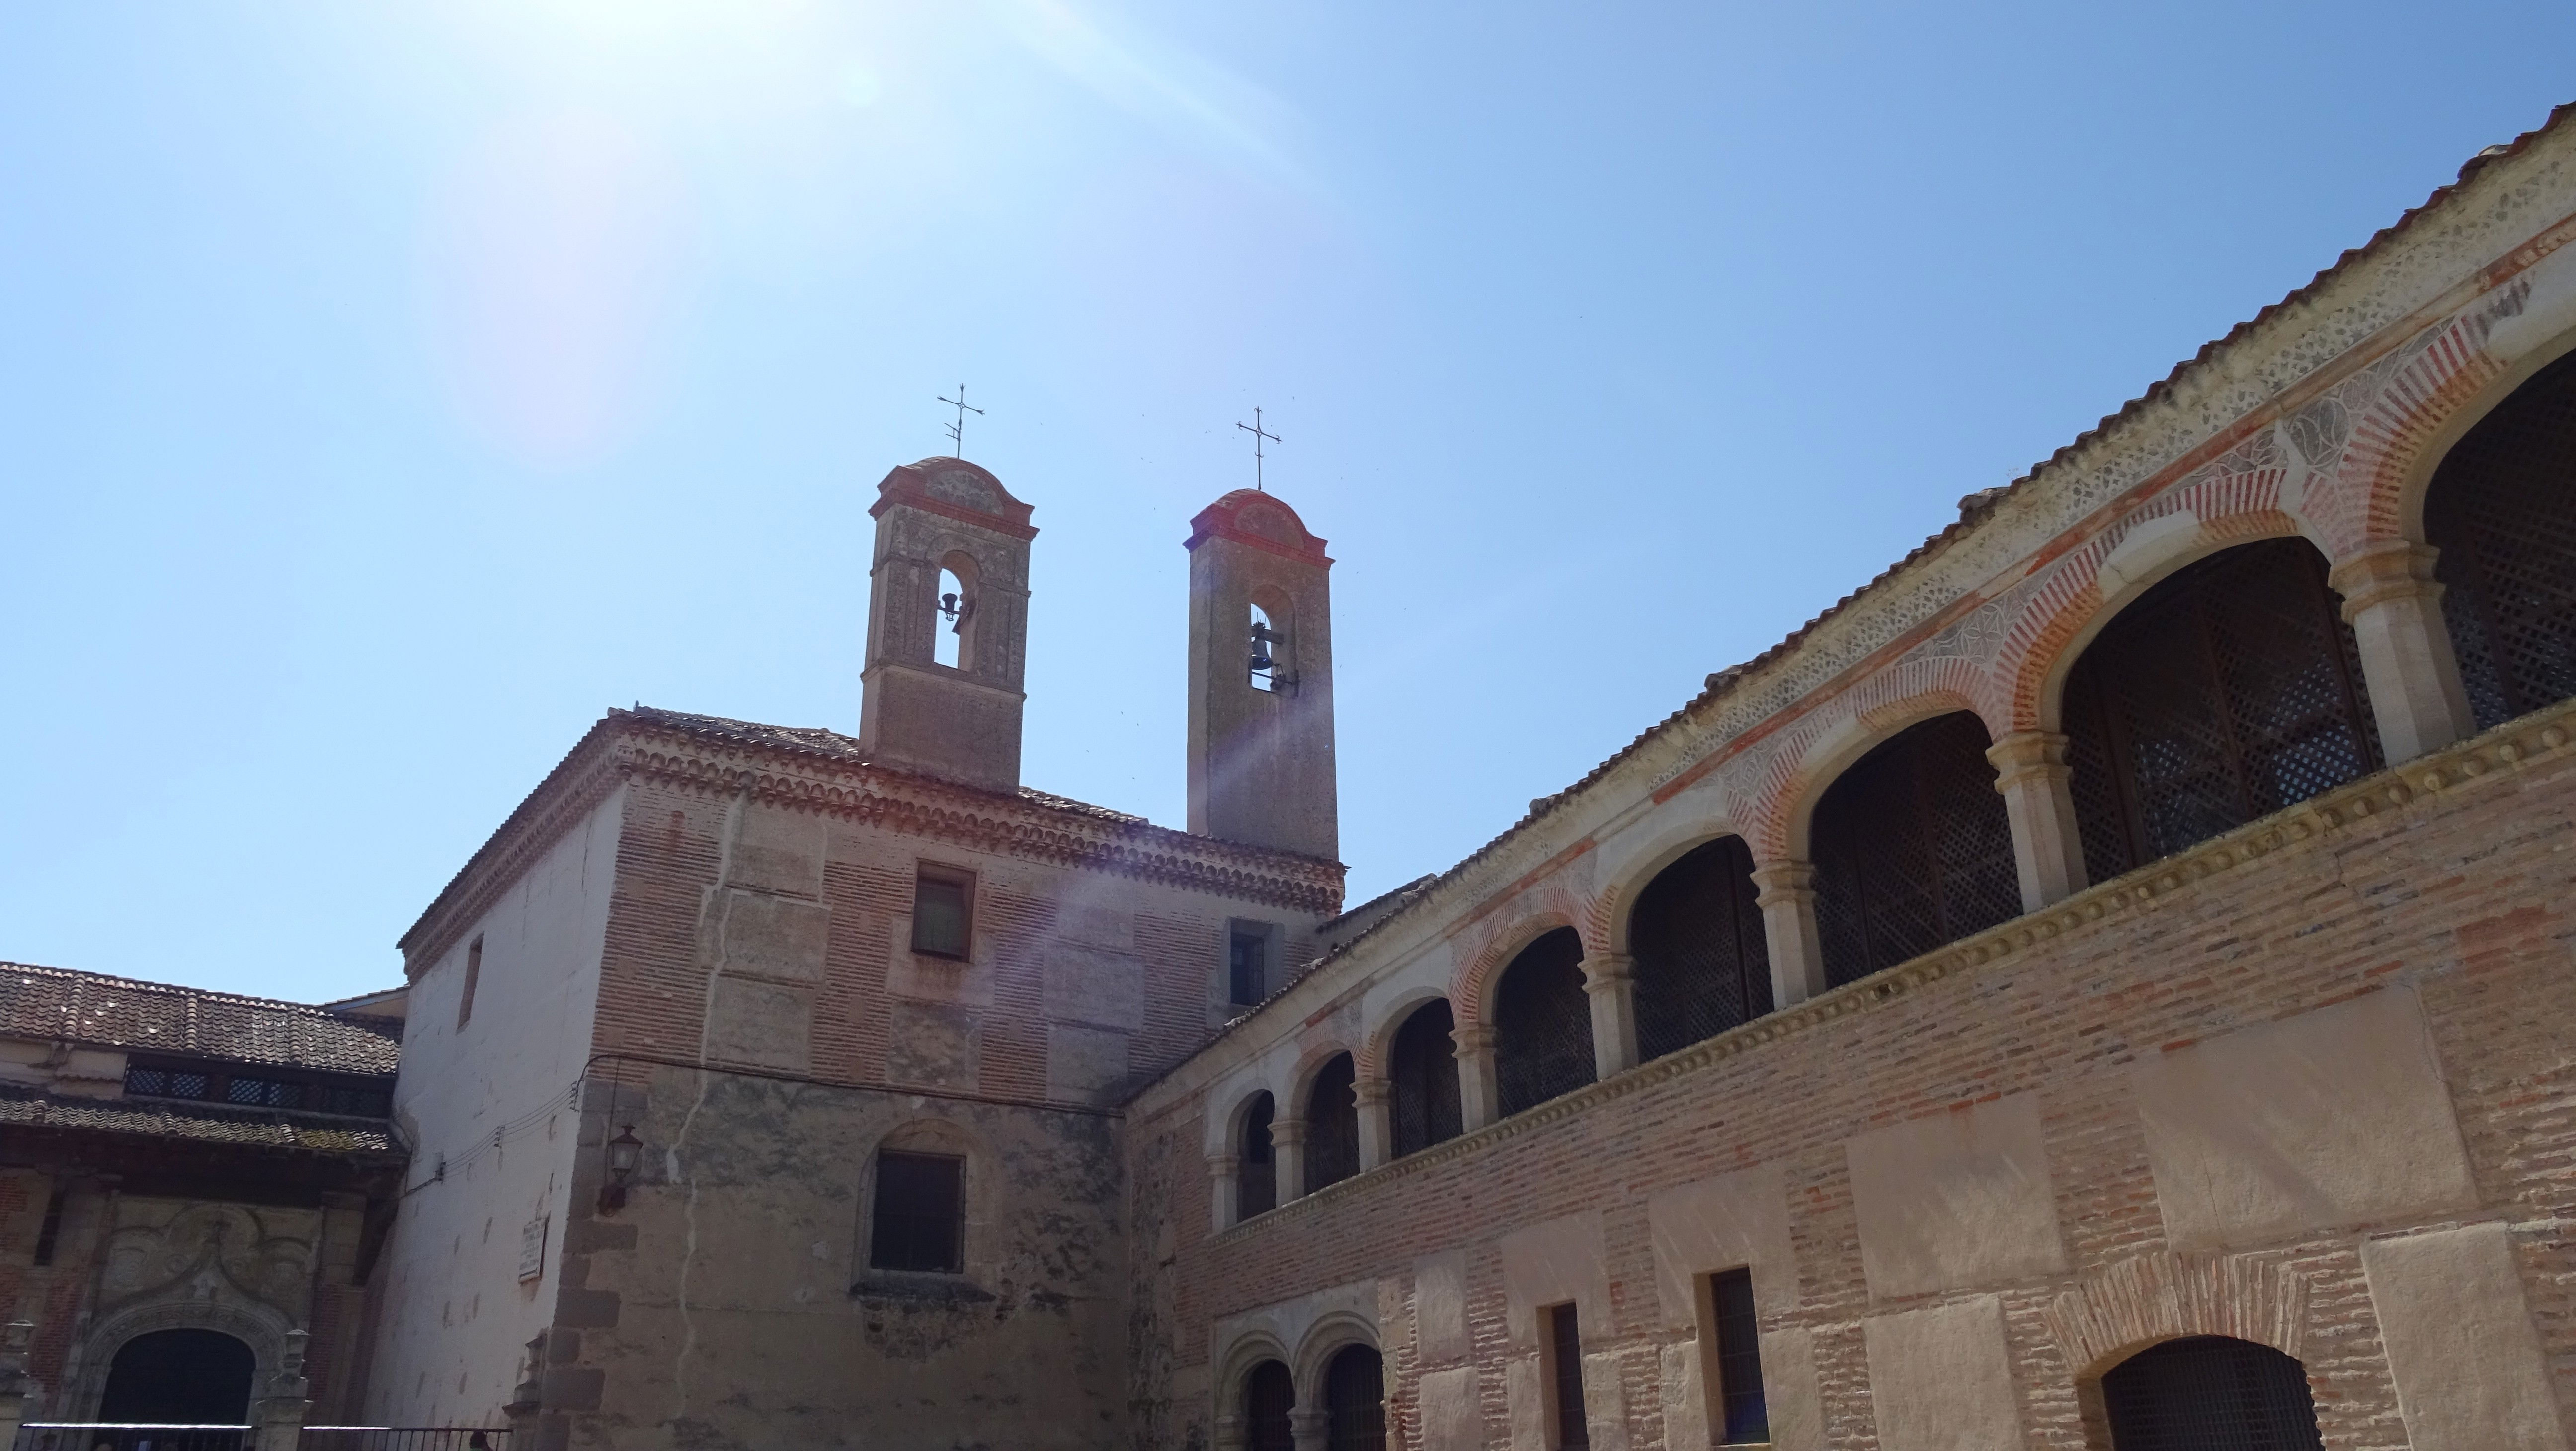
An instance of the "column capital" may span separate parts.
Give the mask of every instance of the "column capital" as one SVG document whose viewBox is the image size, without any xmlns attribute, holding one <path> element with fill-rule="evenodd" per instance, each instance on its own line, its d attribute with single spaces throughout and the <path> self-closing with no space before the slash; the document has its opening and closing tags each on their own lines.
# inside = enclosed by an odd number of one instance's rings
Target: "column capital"
<svg viewBox="0 0 2576 1451">
<path fill-rule="evenodd" d="M 1587 954 L 1582 960 L 1581 966 L 1585 979 L 1584 987 L 1587 994 L 1609 990 L 1613 985 L 1633 981 L 1636 962 L 1632 954 L 1600 952 Z"/>
<path fill-rule="evenodd" d="M 1302 1146 L 1306 1142 L 1308 1129 L 1307 1121 L 1301 1118 L 1276 1118 L 1269 1129 L 1274 1148 Z"/>
<path fill-rule="evenodd" d="M 1359 1106 L 1364 1107 L 1388 1103 L 1392 1096 L 1392 1084 L 1388 1078 L 1382 1076 L 1358 1077 L 1353 1084 L 1355 1100 Z"/>
<path fill-rule="evenodd" d="M 1290 1412 L 1289 1420 L 1296 1451 L 1325 1451 L 1329 1434 L 1329 1413 L 1323 1408 L 1302 1406 Z M 1301 1389 L 1301 1397 L 1306 1393 Z"/>
<path fill-rule="evenodd" d="M 1996 770 L 1998 789 L 2007 790 L 2027 778 L 2062 779 L 2068 777 L 2067 753 L 2070 743 L 2068 737 L 2059 733 L 2032 730 L 2010 733 L 1995 741 L 1984 754 Z"/>
<path fill-rule="evenodd" d="M 1224 1152 L 1208 1155 L 1206 1160 L 1210 1178 L 1230 1180 L 1238 1176 L 1241 1166 L 1241 1156 L 1235 1153 Z"/>
<path fill-rule="evenodd" d="M 2399 539 L 2374 542 L 2335 564 L 2329 572 L 2328 584 L 2342 599 L 2341 613 L 2344 620 L 2351 623 L 2360 613 L 2393 600 L 2439 600 L 2445 587 L 2434 577 L 2437 548 Z"/>
<path fill-rule="evenodd" d="M 1463 1059 L 1492 1055 L 1497 1043 L 1497 1031 L 1492 1025 L 1479 1023 L 1456 1024 L 1452 1030 L 1454 1056 Z"/>
<path fill-rule="evenodd" d="M 1757 864 L 1750 876 L 1757 889 L 1756 906 L 1767 907 L 1782 902 L 1812 900 L 1816 870 L 1814 863 L 1793 859 L 1782 859 Z"/>
</svg>

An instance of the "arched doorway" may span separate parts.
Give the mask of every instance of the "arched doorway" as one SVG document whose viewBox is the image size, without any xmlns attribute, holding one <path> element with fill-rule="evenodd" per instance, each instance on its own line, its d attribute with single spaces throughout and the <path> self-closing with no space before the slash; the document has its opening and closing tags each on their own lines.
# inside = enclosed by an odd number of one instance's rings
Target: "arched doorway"
<svg viewBox="0 0 2576 1451">
<path fill-rule="evenodd" d="M 217 1425 L 247 1425 L 255 1362 L 251 1348 L 236 1337 L 208 1329 L 185 1328 L 148 1332 L 126 1341 L 114 1355 L 96 1419 L 106 1422 Z"/>
<path fill-rule="evenodd" d="M 1751 875 L 1755 864 L 1742 837 L 1729 836 L 1698 846 L 1665 868 L 1640 892 L 1629 927 L 1640 1059 L 1652 1060 L 1769 1013 L 1773 1004 L 1764 928 Z"/>
<path fill-rule="evenodd" d="M 1581 968 L 1584 945 L 1571 927 L 1551 931 L 1521 951 L 1502 973 L 1495 987 L 1496 1066 L 1501 1113 L 1510 1115 L 1590 1083 L 1594 1077 L 1594 1055 L 1590 1029 L 1590 1009 Z"/>
<path fill-rule="evenodd" d="M 1357 1174 L 1360 1166 L 1354 1061 L 1350 1053 L 1338 1054 L 1317 1071 L 1309 1091 L 1307 1109 L 1308 1129 L 1304 1192 L 1311 1193 Z"/>
<path fill-rule="evenodd" d="M 2436 577 L 2448 588 L 2442 606 L 2476 724 L 2481 730 L 2576 694 L 2576 353 L 2534 375 L 2459 440 L 2436 471 L 2425 500 L 2425 541 L 2437 548 Z"/>
<path fill-rule="evenodd" d="M 1327 1451 L 1386 1451 L 1382 1359 L 1376 1348 L 1356 1343 L 1335 1353 L 1326 1370 Z"/>
<path fill-rule="evenodd" d="M 1293 1377 L 1287 1365 L 1275 1359 L 1258 1363 L 1245 1378 L 1242 1411 L 1246 1429 L 1246 1451 L 1296 1451 L 1292 1418 L 1296 1398 Z"/>
<path fill-rule="evenodd" d="M 2100 883 L 2378 769 L 2380 750 L 2360 678 L 2357 644 L 2327 583 L 2325 558 L 2303 539 L 2272 539 L 2229 548 L 2169 576 L 2123 609 L 2087 647 L 2066 678 L 2062 711 L 2074 799 L 2089 878 Z"/>
<path fill-rule="evenodd" d="M 1981 718 L 1963 710 L 1917 723 L 1877 746 L 1837 777 L 1815 807 L 1811 832 L 1818 922 L 1827 980 L 1838 987 L 2019 915 L 2022 907 L 2008 817 L 1986 752 L 1991 743 Z"/>
<path fill-rule="evenodd" d="M 1463 1123 L 1452 1009 L 1446 999 L 1435 999 L 1412 1011 L 1395 1034 L 1390 1056 L 1392 1152 L 1399 1157 L 1460 1136 Z"/>
<path fill-rule="evenodd" d="M 2226 1337 L 2198 1336 L 2162 1342 L 2123 1361 L 2104 1376 L 2100 1386 L 2115 1448 L 2119 1451 L 2322 1451 L 2322 1441 L 2302 1363 L 2270 1347 Z"/>
</svg>

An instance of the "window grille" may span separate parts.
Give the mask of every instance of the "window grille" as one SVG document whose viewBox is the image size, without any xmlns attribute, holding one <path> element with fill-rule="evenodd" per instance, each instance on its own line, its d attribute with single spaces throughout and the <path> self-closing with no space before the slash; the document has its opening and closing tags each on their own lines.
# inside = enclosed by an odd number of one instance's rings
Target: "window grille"
<svg viewBox="0 0 2576 1451">
<path fill-rule="evenodd" d="M 1495 989 L 1496 1063 L 1502 1114 L 1515 1113 L 1593 1082 L 1595 1064 L 1590 1032 L 1589 1004 L 1583 989 L 1581 938 L 1572 928 L 1559 928 L 1526 947 L 1503 972 Z"/>
<path fill-rule="evenodd" d="M 2089 877 L 2101 882 L 2366 774 L 2381 763 L 2376 734 L 2360 687 L 2357 649 L 2316 550 L 2302 540 L 2282 538 L 2235 547 L 2180 571 L 2125 608 L 2090 645 L 2067 677 L 2063 713 L 2074 797 Z"/>
<path fill-rule="evenodd" d="M 1246 1424 L 1246 1451 L 1296 1451 L 1292 1415 L 1296 1403 L 1293 1379 L 1287 1365 L 1273 1359 L 1258 1364 L 1250 1373 L 1245 1383 L 1243 1416 Z"/>
<path fill-rule="evenodd" d="M 1257 928 L 1236 927 L 1230 932 L 1229 965 L 1231 1003 L 1240 1006 L 1255 1005 L 1265 1000 L 1268 992 L 1268 933 Z"/>
<path fill-rule="evenodd" d="M 963 959 L 970 955 L 972 878 L 962 873 L 926 867 L 918 871 L 913 915 L 912 950 L 917 953 Z"/>
<path fill-rule="evenodd" d="M 1767 1444 L 1771 1439 L 1760 1359 L 1757 1318 L 1749 1270 L 1740 1268 L 1709 1277 L 1721 1420 L 1719 1444 Z"/>
<path fill-rule="evenodd" d="M 870 1262 L 874 1268 L 890 1270 L 957 1273 L 962 1271 L 963 1160 L 952 1157 L 888 1151 L 879 1153 Z"/>
<path fill-rule="evenodd" d="M 2009 823 L 1993 768 L 1983 755 L 1991 741 L 1974 713 L 1956 712 L 1918 723 L 1878 746 L 1844 772 L 1818 801 L 1812 828 L 1817 917 L 1828 981 L 1848 983 L 2019 915 L 2022 909 Z"/>
<path fill-rule="evenodd" d="M 1654 1059 L 1769 1013 L 1773 1006 L 1765 936 L 1752 878 L 1753 860 L 1742 838 L 1728 837 L 1700 846 L 1665 868 L 1640 894 L 1630 924 L 1630 942 L 1635 961 L 1634 996 L 1641 1059 Z"/>
<path fill-rule="evenodd" d="M 2432 480 L 2425 504 L 2426 540 L 2439 550 L 2435 576 L 2447 586 L 2442 605 L 2476 723 L 2480 729 L 2576 695 L 2576 353 L 2538 373 L 2467 433 L 2446 456 Z"/>
<path fill-rule="evenodd" d="M 1463 1131 L 1463 1116 L 1454 1037 L 1454 1017 L 1447 1000 L 1433 1000 L 1416 1009 L 1398 1029 L 1390 1053 L 1392 1152 L 1397 1155 L 1409 1154 L 1456 1137 Z"/>
<path fill-rule="evenodd" d="M 1564 1451 L 1589 1447 L 1588 1426 L 1583 1390 L 1581 1340 L 1576 1305 L 1569 1303 L 1547 1309 L 1557 1448 Z"/>
<path fill-rule="evenodd" d="M 2202 1336 L 2164 1342 L 2123 1361 L 2102 1378 L 2102 1391 L 2113 1439 L 2121 1451 L 2321 1451 L 2323 1445 L 2302 1363 L 2272 1348 L 2226 1337 Z"/>
<path fill-rule="evenodd" d="M 225 1085 L 223 1101 L 236 1105 L 294 1109 L 304 1107 L 306 1089 L 303 1084 L 272 1079 L 235 1075 Z"/>
<path fill-rule="evenodd" d="M 1305 1169 L 1306 1191 L 1310 1193 L 1357 1174 L 1360 1168 L 1354 1059 L 1347 1053 L 1330 1059 L 1316 1074 L 1308 1094 Z"/>
<path fill-rule="evenodd" d="M 1364 1345 L 1352 1345 L 1337 1352 L 1326 1371 L 1327 1451 L 1385 1451 L 1387 1443 L 1384 1415 L 1383 1366 L 1379 1351 Z"/>
<path fill-rule="evenodd" d="M 1271 1127 L 1276 1109 L 1269 1093 L 1258 1094 L 1245 1113 L 1239 1159 L 1237 1212 L 1239 1219 L 1248 1218 L 1276 1207 L 1276 1186 Z"/>
</svg>

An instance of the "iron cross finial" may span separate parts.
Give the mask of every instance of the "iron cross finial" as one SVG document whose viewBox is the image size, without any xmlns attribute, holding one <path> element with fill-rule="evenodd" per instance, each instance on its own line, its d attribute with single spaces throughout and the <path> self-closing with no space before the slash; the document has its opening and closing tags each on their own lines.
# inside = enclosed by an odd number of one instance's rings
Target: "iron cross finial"
<svg viewBox="0 0 2576 1451">
<path fill-rule="evenodd" d="M 937 399 L 958 409 L 955 422 L 945 427 L 954 447 L 954 456 L 963 458 L 963 419 L 968 412 L 983 416 L 984 410 L 970 406 L 965 402 L 966 388 L 961 381 L 954 399 L 942 396 Z"/>
<path fill-rule="evenodd" d="M 1246 425 L 1239 422 L 1235 425 L 1240 429 L 1253 433 L 1255 437 L 1256 467 L 1256 490 L 1266 492 L 1263 477 L 1263 465 L 1264 461 L 1263 442 L 1281 442 L 1279 436 L 1266 432 L 1262 424 L 1262 409 L 1255 407 L 1255 424 Z"/>
</svg>

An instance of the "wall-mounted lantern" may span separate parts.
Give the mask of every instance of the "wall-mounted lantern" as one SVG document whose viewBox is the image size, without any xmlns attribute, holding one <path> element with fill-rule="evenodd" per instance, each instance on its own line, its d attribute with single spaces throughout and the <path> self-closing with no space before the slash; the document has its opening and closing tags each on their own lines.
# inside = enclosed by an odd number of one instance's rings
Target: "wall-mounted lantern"
<svg viewBox="0 0 2576 1451">
<path fill-rule="evenodd" d="M 613 1213 L 625 1206 L 628 1183 L 640 1165 L 643 1144 L 635 1135 L 633 1125 L 623 1125 L 620 1133 L 608 1141 L 605 1147 L 610 1182 L 602 1186 L 597 1205 L 602 1213 Z"/>
</svg>

